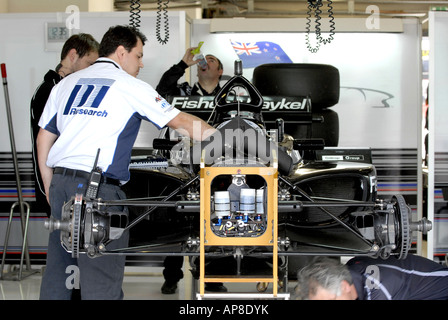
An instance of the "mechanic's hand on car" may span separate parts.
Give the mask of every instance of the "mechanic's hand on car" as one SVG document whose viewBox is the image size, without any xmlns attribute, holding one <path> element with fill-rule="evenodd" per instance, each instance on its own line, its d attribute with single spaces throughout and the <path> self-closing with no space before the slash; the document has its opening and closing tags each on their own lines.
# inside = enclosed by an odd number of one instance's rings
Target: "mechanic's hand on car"
<svg viewBox="0 0 448 320">
<path fill-rule="evenodd" d="M 196 60 L 194 60 L 194 55 L 191 51 L 197 48 L 198 47 L 190 47 L 192 48 L 188 48 L 185 53 L 183 58 L 182 59 L 189 67 L 198 63 L 198 61 Z"/>
</svg>

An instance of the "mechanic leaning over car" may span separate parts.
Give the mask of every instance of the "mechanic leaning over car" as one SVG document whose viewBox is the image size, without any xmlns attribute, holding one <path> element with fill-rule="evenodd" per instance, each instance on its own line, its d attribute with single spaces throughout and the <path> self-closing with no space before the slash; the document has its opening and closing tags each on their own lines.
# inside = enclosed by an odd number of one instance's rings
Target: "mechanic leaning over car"
<svg viewBox="0 0 448 320">
<path fill-rule="evenodd" d="M 165 98 L 172 96 L 190 96 L 194 95 L 209 96 L 215 96 L 221 89 L 220 82 L 223 72 L 223 65 L 219 59 L 213 55 L 209 54 L 205 56 L 207 62 L 207 66 L 204 70 L 198 66 L 197 75 L 199 80 L 191 86 L 188 82 L 178 83 L 179 79 L 184 75 L 186 69 L 198 63 L 198 60 L 194 60 L 194 53 L 191 52 L 197 47 L 193 47 L 187 49 L 183 57 L 180 62 L 174 65 L 163 74 L 155 90 Z M 160 291 L 164 294 L 175 294 L 179 280 L 183 278 L 183 273 L 182 269 L 183 261 L 183 257 L 175 256 L 167 256 L 164 261 L 164 267 L 163 274 L 165 280 Z M 220 283 L 206 283 L 206 291 L 223 292 L 228 290 Z"/>
<path fill-rule="evenodd" d="M 319 257 L 298 272 L 296 291 L 297 299 L 326 300 L 448 300 L 448 268 L 429 259 L 416 255 L 409 254 L 405 259 L 398 259 L 392 255 L 386 259 L 366 257 L 356 257 L 349 260 L 346 264 L 342 264 L 337 260 L 324 257 Z"/>
<path fill-rule="evenodd" d="M 148 84 L 136 78 L 143 65 L 142 61 L 145 36 L 137 30 L 128 26 L 113 26 L 105 33 L 99 47 L 99 58 L 92 66 L 74 73 L 60 81 L 52 91 L 39 122 L 40 129 L 37 139 L 38 160 L 46 193 L 55 219 L 61 219 L 63 203 L 68 201 L 77 193 L 84 193 L 95 159 L 98 153 L 97 166 L 102 169 L 102 177 L 97 197 L 106 200 L 116 200 L 126 198 L 119 186 L 130 179 L 129 164 L 132 149 L 142 120 L 150 121 L 160 128 L 167 126 L 188 135 L 195 140 L 202 140 L 214 132 L 213 128 L 198 118 L 180 111 L 171 106 Z M 83 255 L 76 259 L 62 248 L 60 242 L 60 230 L 55 230 L 50 235 L 45 273 L 42 278 L 40 299 L 70 299 L 72 287 L 68 278 L 78 267 L 82 299 L 123 299 L 122 284 L 126 257 L 112 255 L 93 258 Z M 118 239 L 113 241 L 107 246 L 108 250 L 127 246 L 129 236 L 127 232 Z M 120 206 L 119 210 L 126 210 Z"/>
</svg>

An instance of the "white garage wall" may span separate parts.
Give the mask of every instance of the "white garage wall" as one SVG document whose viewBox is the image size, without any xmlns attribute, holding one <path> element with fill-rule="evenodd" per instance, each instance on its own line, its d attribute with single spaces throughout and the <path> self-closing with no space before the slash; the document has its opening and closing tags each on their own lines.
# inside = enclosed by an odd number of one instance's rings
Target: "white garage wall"
<svg viewBox="0 0 448 320">
<path fill-rule="evenodd" d="M 448 40 L 447 36 L 448 32 L 448 12 L 429 12 L 429 34 L 430 46 L 429 69 L 429 116 L 428 189 L 428 218 L 433 222 L 434 230 L 428 237 L 428 257 L 433 257 L 433 255 L 444 255 L 448 253 L 448 223 L 447 225 L 448 216 L 446 213 L 436 214 L 437 209 L 434 207 L 446 206 L 446 201 L 441 188 L 447 189 L 448 185 L 448 127 L 447 123 L 448 115 L 448 94 L 447 90 L 448 80 Z"/>
<path fill-rule="evenodd" d="M 31 152 L 29 109 L 31 97 L 47 71 L 56 67 L 60 60 L 60 49 L 53 51 L 46 51 L 45 40 L 45 22 L 64 22 L 70 15 L 65 13 L 0 14 L 0 63 L 6 63 L 8 79 L 8 85 L 17 151 L 22 152 Z M 184 52 L 186 38 L 185 31 L 186 18 L 184 12 L 169 12 L 169 20 L 170 33 L 168 43 L 163 45 L 158 42 L 156 36 L 156 12 L 141 12 L 140 30 L 147 36 L 148 40 L 144 48 L 144 60 L 145 68 L 139 73 L 139 78 L 155 87 L 166 68 L 179 59 Z M 103 35 L 110 26 L 121 24 L 129 24 L 130 16 L 129 12 L 93 13 L 80 12 L 80 29 L 74 29 L 74 33 L 82 32 L 92 34 L 99 43 Z M 3 90 L 0 92 L 0 152 L 11 152 L 6 116 L 5 103 Z"/>
<path fill-rule="evenodd" d="M 226 74 L 232 76 L 234 61 L 239 58 L 230 44 L 230 40 L 244 42 L 270 41 L 279 44 L 294 63 L 319 63 L 332 65 L 339 69 L 341 90 L 339 103 L 331 109 L 339 113 L 340 127 L 340 147 L 402 148 L 417 148 L 420 140 L 419 135 L 420 114 L 422 106 L 421 88 L 421 27 L 417 19 L 402 19 L 402 32 L 366 32 L 346 31 L 338 33 L 338 23 L 345 26 L 350 24 L 350 19 L 338 19 L 336 23 L 336 33 L 332 42 L 326 45 L 322 45 L 317 53 L 308 52 L 304 32 L 278 32 L 274 33 L 258 32 L 230 32 L 210 33 L 210 20 L 193 20 L 192 45 L 196 45 L 200 41 L 204 41 L 203 52 L 217 55 L 222 60 Z M 248 80 L 252 78 L 253 68 L 245 69 L 243 74 Z M 192 80 L 196 79 L 196 73 L 192 71 Z M 386 103 L 381 102 L 386 99 Z"/>
</svg>

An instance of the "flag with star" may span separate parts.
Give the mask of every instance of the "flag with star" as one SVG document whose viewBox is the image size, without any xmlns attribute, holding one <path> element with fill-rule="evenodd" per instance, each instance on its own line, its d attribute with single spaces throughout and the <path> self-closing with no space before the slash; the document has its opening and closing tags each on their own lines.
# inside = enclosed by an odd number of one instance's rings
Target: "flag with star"
<svg viewBox="0 0 448 320">
<path fill-rule="evenodd" d="M 231 44 L 239 58 L 242 62 L 243 68 L 253 68 L 259 65 L 269 63 L 292 63 L 291 59 L 288 56 L 281 47 L 277 44 L 273 42 L 266 41 L 254 42 L 240 42 L 231 40 Z"/>
</svg>

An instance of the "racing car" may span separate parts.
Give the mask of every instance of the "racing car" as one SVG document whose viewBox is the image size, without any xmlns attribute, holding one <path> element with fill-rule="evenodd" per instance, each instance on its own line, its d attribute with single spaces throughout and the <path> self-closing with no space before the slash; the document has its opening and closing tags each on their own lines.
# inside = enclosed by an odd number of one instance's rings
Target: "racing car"
<svg viewBox="0 0 448 320">
<path fill-rule="evenodd" d="M 431 222 L 426 220 L 412 221 L 410 208 L 401 194 L 386 198 L 378 197 L 376 169 L 372 163 L 338 160 L 324 161 L 317 157 L 318 152 L 325 149 L 325 140 L 308 135 L 304 137 L 294 137 L 285 130 L 288 121 L 277 116 L 282 114 L 269 111 L 269 106 L 284 102 L 286 116 L 294 108 L 295 126 L 310 126 L 317 121 L 313 115 L 313 96 L 263 96 L 256 87 L 242 75 L 241 61 L 235 61 L 235 73 L 216 96 L 209 99 L 205 116 L 217 131 L 208 140 L 194 143 L 186 137 L 174 135 L 165 128 L 154 141 L 152 150 L 136 151 L 130 165 L 131 179 L 124 187 L 128 200 L 113 201 L 91 198 L 78 194 L 64 205 L 61 221 L 50 219 L 45 224 L 50 230 L 61 229 L 61 244 L 74 258 L 84 253 L 93 258 L 103 255 L 152 256 L 188 256 L 194 259 L 202 255 L 211 259 L 232 258 L 237 261 L 230 269 L 237 274 L 249 273 L 261 264 L 250 261 L 266 261 L 274 255 L 281 261 L 282 274 L 288 275 L 288 260 L 299 256 L 366 256 L 386 258 L 392 255 L 403 260 L 410 251 L 413 231 L 426 232 L 431 229 Z M 221 245 L 206 250 L 200 245 L 206 232 L 212 233 L 219 239 L 231 239 L 241 241 L 242 245 Z M 108 251 L 108 244 L 121 236 L 125 231 L 130 233 L 130 246 Z M 251 240 L 269 234 L 276 250 L 266 249 L 266 246 L 253 246 Z M 223 172 L 206 181 L 207 168 L 217 168 Z M 186 104 L 186 97 L 171 98 L 171 104 Z M 118 206 L 127 206 L 129 213 L 109 209 Z M 254 168 L 267 174 L 255 174 L 246 168 Z M 207 216 L 206 230 L 204 224 L 204 210 Z M 268 183 L 273 175 L 275 184 Z"/>
</svg>

